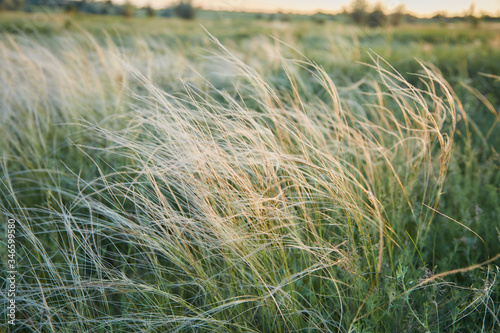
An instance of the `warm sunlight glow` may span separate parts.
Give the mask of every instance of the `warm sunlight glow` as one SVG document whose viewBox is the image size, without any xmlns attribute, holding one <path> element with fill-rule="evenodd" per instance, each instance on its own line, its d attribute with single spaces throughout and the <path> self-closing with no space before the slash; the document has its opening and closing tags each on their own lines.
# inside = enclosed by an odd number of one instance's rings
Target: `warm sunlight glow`
<svg viewBox="0 0 500 333">
<path fill-rule="evenodd" d="M 337 12 L 349 7 L 351 1 L 341 0 L 311 0 L 307 1 L 293 0 L 278 0 L 274 1 L 254 0 L 196 0 L 192 2 L 197 6 L 207 9 L 235 11 L 252 11 L 275 12 L 279 11 L 288 12 L 295 12 L 312 13 L 320 11 Z M 474 4 L 475 9 L 478 14 L 483 12 L 493 14 L 500 12 L 500 0 L 479 0 L 475 1 L 467 0 L 442 0 L 438 1 L 430 0 L 383 0 L 379 1 L 388 9 L 394 8 L 402 4 L 406 6 L 407 10 L 419 15 L 427 15 L 439 12 L 447 12 L 451 14 L 462 14 Z M 139 6 L 150 4 L 158 8 L 168 6 L 177 1 L 165 0 L 134 0 L 133 2 Z M 369 1 L 373 4 L 377 1 Z"/>
</svg>

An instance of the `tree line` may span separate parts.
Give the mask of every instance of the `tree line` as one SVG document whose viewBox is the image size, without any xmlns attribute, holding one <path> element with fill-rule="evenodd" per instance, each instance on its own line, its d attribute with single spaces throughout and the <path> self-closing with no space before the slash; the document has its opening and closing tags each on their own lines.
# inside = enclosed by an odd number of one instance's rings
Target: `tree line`
<svg viewBox="0 0 500 333">
<path fill-rule="evenodd" d="M 91 14 L 106 15 L 121 15 L 127 17 L 132 17 L 139 9 L 148 16 L 157 16 L 172 17 L 176 16 L 185 19 L 194 19 L 196 11 L 190 0 L 182 0 L 170 6 L 160 9 L 154 9 L 149 5 L 142 8 L 138 8 L 128 1 L 123 4 L 115 4 L 110 0 L 104 1 L 82 0 L 0 0 L 0 11 L 25 11 L 29 12 L 36 11 L 41 8 L 52 10 L 61 10 L 70 13 L 74 13 L 78 12 Z"/>
<path fill-rule="evenodd" d="M 193 5 L 191 0 L 181 0 L 170 6 L 160 9 L 154 9 L 150 6 L 138 8 L 128 1 L 120 5 L 114 3 L 110 0 L 105 1 L 83 0 L 0 0 L 0 11 L 35 11 L 41 7 L 45 9 L 62 10 L 72 14 L 78 12 L 103 15 L 118 15 L 129 17 L 138 15 L 151 17 L 155 16 L 170 17 L 178 17 L 184 19 L 191 19 L 195 18 L 197 10 Z M 372 28 L 381 27 L 389 25 L 396 26 L 404 22 L 413 23 L 417 21 L 426 20 L 442 23 L 468 21 L 475 27 L 483 21 L 500 21 L 500 18 L 483 14 L 479 16 L 475 13 L 474 2 L 462 16 L 449 17 L 444 13 L 437 13 L 432 18 L 426 19 L 418 18 L 408 13 L 404 5 L 397 6 L 391 10 L 386 9 L 379 3 L 372 5 L 366 0 L 352 0 L 348 7 L 338 14 L 331 14 L 319 13 L 309 16 L 311 20 L 317 23 L 324 23 L 329 20 L 337 20 L 341 17 L 343 22 L 350 21 L 355 24 Z M 286 14 L 281 12 L 274 14 L 266 14 L 258 13 L 254 15 L 256 19 L 291 21 L 293 16 L 305 16 Z"/>
</svg>

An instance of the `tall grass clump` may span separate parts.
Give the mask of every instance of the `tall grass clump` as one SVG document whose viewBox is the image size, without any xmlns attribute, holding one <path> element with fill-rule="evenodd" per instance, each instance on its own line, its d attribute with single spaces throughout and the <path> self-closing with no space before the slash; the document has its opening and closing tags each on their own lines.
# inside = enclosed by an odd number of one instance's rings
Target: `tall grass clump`
<svg viewBox="0 0 500 333">
<path fill-rule="evenodd" d="M 90 136 L 92 140 L 78 140 L 72 154 L 88 158 L 83 166 L 95 169 L 94 176 L 82 175 L 75 165 L 54 169 L 53 175 L 32 183 L 46 196 L 36 203 L 26 203 L 21 190 L 12 183 L 40 169 L 23 167 L 19 174 L 14 157 L 6 156 L 2 165 L 2 213 L 17 220 L 20 237 L 19 330 L 66 332 L 76 330 L 98 332 L 275 332 L 458 331 L 462 324 L 474 330 L 498 330 L 498 269 L 487 265 L 499 257 L 493 253 L 470 266 L 441 267 L 432 260 L 440 250 L 432 247 L 441 200 L 453 151 L 458 121 L 465 122 L 467 114 L 455 93 L 436 68 L 420 63 L 420 88 L 412 85 L 385 61 L 373 54 L 370 70 L 376 79 L 365 79 L 350 87 L 337 87 L 331 76 L 320 66 L 306 60 L 279 59 L 279 71 L 287 81 L 275 84 L 259 71 L 243 62 L 214 38 L 219 60 L 230 69 L 234 84 L 220 89 L 204 78 L 181 82 L 179 91 L 172 94 L 156 85 L 154 78 L 116 59 L 117 71 L 138 86 L 121 85 L 132 97 L 116 122 L 109 123 L 83 118 L 77 125 L 63 124 Z M 483 241 L 473 229 L 451 219 L 454 230 Z M 60 75 L 72 73 L 72 67 L 58 69 Z M 23 135 L 42 132 L 18 128 Z M 46 105 L 57 105 L 57 101 L 47 100 Z M 36 109 L 29 114 L 36 120 Z M 13 151 L 12 141 L 5 145 Z M 462 274 L 461 279 L 448 280 Z"/>
</svg>

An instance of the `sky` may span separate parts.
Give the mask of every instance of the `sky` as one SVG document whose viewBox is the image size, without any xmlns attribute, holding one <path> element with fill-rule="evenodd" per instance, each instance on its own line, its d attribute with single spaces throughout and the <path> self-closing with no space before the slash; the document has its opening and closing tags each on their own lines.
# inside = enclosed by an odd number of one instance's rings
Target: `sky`
<svg viewBox="0 0 500 333">
<path fill-rule="evenodd" d="M 193 0 L 193 5 L 207 9 L 238 11 L 252 11 L 275 12 L 279 11 L 286 12 L 295 12 L 314 13 L 319 11 L 330 12 L 339 12 L 343 6 L 349 8 L 351 0 L 275 0 L 271 1 L 261 0 Z M 440 12 L 445 11 L 451 14 L 462 14 L 470 7 L 471 3 L 475 3 L 476 15 L 484 11 L 493 14 L 500 14 L 500 0 L 396 0 L 368 0 L 370 4 L 381 3 L 388 9 L 394 8 L 400 4 L 404 4 L 407 10 L 412 13 L 422 16 L 428 16 Z M 130 0 L 138 6 L 151 5 L 156 8 L 160 8 L 168 6 L 178 1 L 174 0 Z M 119 0 L 116 2 L 123 2 Z"/>
<path fill-rule="evenodd" d="M 272 1 L 258 0 L 195 0 L 194 3 L 205 8 L 233 10 L 241 10 L 256 11 L 260 10 L 269 11 L 276 11 L 280 10 L 284 12 L 290 11 L 294 11 L 316 12 L 321 10 L 326 11 L 337 11 L 343 6 L 349 6 L 350 1 L 342 0 L 276 0 Z M 486 11 L 492 13 L 497 13 L 500 9 L 500 0 L 478 0 L 474 1 L 468 0 L 387 0 L 377 1 L 371 0 L 370 3 L 380 2 L 388 9 L 404 4 L 408 10 L 420 15 L 426 15 L 442 11 L 460 14 L 470 7 L 473 1 L 477 12 Z"/>
</svg>

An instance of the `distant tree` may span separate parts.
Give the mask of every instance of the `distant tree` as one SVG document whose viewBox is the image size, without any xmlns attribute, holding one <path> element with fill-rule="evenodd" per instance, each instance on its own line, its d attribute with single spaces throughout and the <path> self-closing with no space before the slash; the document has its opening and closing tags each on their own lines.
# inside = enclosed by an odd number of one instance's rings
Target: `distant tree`
<svg viewBox="0 0 500 333">
<path fill-rule="evenodd" d="M 497 17 L 489 15 L 483 12 L 481 17 L 481 21 L 482 20 L 486 22 L 500 22 L 500 16 L 497 16 Z"/>
<path fill-rule="evenodd" d="M 116 15 L 117 13 L 117 8 L 110 0 L 106 0 L 108 1 L 103 2 L 103 5 L 101 9 L 101 14 L 106 15 Z"/>
<path fill-rule="evenodd" d="M 174 7 L 174 12 L 176 16 L 183 19 L 190 20 L 194 18 L 195 16 L 195 10 L 190 0 L 182 0 L 175 6 Z"/>
<path fill-rule="evenodd" d="M 448 18 L 445 13 L 440 12 L 433 16 L 432 19 L 433 20 L 437 21 L 441 26 L 445 26 L 448 22 Z"/>
<path fill-rule="evenodd" d="M 276 15 L 275 14 L 271 14 L 268 16 L 268 20 L 270 21 L 274 21 L 276 19 Z"/>
<path fill-rule="evenodd" d="M 156 11 L 149 5 L 146 7 L 145 8 L 147 17 L 152 17 L 156 16 Z"/>
<path fill-rule="evenodd" d="M 125 17 L 129 18 L 133 16 L 135 9 L 133 5 L 127 1 L 127 2 L 123 5 L 121 14 Z"/>
<path fill-rule="evenodd" d="M 174 16 L 174 12 L 173 12 L 172 8 L 167 8 L 160 10 L 158 14 L 160 15 L 158 16 L 169 18 Z"/>
<path fill-rule="evenodd" d="M 377 4 L 371 13 L 367 15 L 366 23 L 369 27 L 374 28 L 384 26 L 387 24 L 388 18 L 387 20 L 387 15 L 384 13 L 383 8 L 381 4 Z"/>
<path fill-rule="evenodd" d="M 255 16 L 255 19 L 260 20 L 264 19 L 263 18 L 263 15 L 261 13 L 257 13 Z"/>
<path fill-rule="evenodd" d="M 74 3 L 76 3 L 77 11 L 85 13 L 96 14 L 103 14 L 104 9 L 105 5 L 103 3 L 99 2 L 82 1 L 78 1 Z"/>
<path fill-rule="evenodd" d="M 473 26 L 471 27 L 477 28 L 483 20 L 483 17 L 475 16 L 470 16 L 468 19 L 469 23 Z"/>
<path fill-rule="evenodd" d="M 399 26 L 403 20 L 406 11 L 405 6 L 404 4 L 399 4 L 391 14 L 389 20 L 391 25 L 395 26 Z"/>
<path fill-rule="evenodd" d="M 472 27 L 477 28 L 482 20 L 482 18 L 478 16 L 475 15 L 475 3 L 473 0 L 470 5 L 469 10 L 467 11 L 465 16 L 467 20 L 471 25 Z"/>
<path fill-rule="evenodd" d="M 363 25 L 365 21 L 367 13 L 368 4 L 367 0 L 353 0 L 351 7 L 352 7 L 350 14 L 351 17 L 354 22 L 359 25 Z"/>
</svg>

